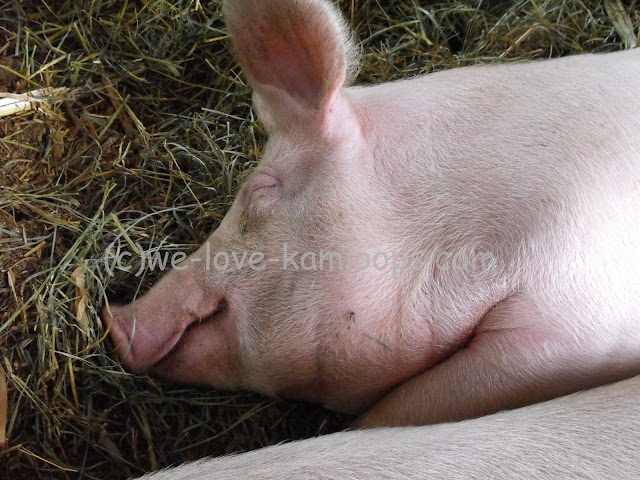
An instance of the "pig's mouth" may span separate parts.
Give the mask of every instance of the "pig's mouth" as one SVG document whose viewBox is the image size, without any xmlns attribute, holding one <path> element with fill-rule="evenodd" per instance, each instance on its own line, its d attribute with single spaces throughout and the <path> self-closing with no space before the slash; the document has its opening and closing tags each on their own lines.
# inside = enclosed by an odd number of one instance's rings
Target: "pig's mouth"
<svg viewBox="0 0 640 480">
<path fill-rule="evenodd" d="M 221 319 L 227 311 L 227 301 L 223 297 L 217 305 L 211 314 L 203 317 L 195 317 L 190 320 L 182 330 L 177 332 L 169 339 L 164 343 L 158 354 L 149 364 L 148 369 L 152 371 L 161 367 L 163 364 L 170 363 L 172 359 L 179 355 L 180 350 L 186 345 L 188 336 L 204 325 L 215 322 Z"/>
</svg>

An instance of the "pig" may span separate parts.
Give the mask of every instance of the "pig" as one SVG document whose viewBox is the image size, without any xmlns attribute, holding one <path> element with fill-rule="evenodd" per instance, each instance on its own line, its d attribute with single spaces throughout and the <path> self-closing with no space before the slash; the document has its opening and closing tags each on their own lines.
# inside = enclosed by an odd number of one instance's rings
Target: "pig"
<svg viewBox="0 0 640 480">
<path fill-rule="evenodd" d="M 148 480 L 234 480 L 239 478 L 295 480 L 312 479 L 411 479 L 423 478 L 448 480 L 491 479 L 529 480 L 534 479 L 636 479 L 640 470 L 640 376 L 628 380 L 538 404 L 462 422 L 416 427 L 390 427 L 344 432 L 263 449 L 243 454 L 203 460 L 142 477 Z"/>
<path fill-rule="evenodd" d="M 355 44 L 335 7 L 325 0 L 232 0 L 225 4 L 225 19 L 240 64 L 253 91 L 254 107 L 268 135 L 263 158 L 244 184 L 223 221 L 203 245 L 140 298 L 127 305 L 108 304 L 102 312 L 117 352 L 130 372 L 145 372 L 171 381 L 227 389 L 250 389 L 273 397 L 301 399 L 358 416 L 354 427 L 420 425 L 466 419 L 538 402 L 640 374 L 640 51 L 591 54 L 533 62 L 456 68 L 410 79 L 370 86 L 353 86 L 358 60 Z"/>
</svg>

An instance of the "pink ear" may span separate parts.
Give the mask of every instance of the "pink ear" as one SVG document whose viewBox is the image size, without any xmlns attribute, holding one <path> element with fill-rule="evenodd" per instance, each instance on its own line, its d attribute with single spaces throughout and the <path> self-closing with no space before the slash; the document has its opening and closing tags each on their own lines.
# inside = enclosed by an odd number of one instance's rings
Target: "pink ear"
<svg viewBox="0 0 640 480">
<path fill-rule="evenodd" d="M 225 6 L 227 26 L 231 34 L 241 63 L 249 78 L 249 82 L 263 102 L 262 109 L 272 110 L 264 114 L 275 117 L 273 110 L 283 110 L 279 99 L 284 94 L 296 103 L 298 107 L 323 114 L 327 112 L 333 99 L 347 78 L 348 62 L 354 55 L 347 31 L 339 15 L 327 2 L 320 0 L 227 0 Z"/>
</svg>

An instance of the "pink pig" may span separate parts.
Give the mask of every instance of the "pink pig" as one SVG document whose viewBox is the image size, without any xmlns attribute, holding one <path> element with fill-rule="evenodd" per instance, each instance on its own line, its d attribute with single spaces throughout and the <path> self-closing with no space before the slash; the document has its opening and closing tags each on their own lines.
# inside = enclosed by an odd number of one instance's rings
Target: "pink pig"
<svg viewBox="0 0 640 480">
<path fill-rule="evenodd" d="M 254 104 L 269 135 L 262 161 L 243 187 L 227 215 L 208 241 L 178 268 L 168 273 L 143 297 L 129 305 L 105 307 L 103 314 L 120 357 L 132 372 L 149 372 L 176 382 L 255 390 L 270 395 L 308 400 L 338 411 L 361 414 L 356 426 L 424 424 L 474 417 L 547 399 L 640 373 L 640 51 L 578 56 L 540 62 L 461 68 L 403 81 L 363 87 L 347 86 L 355 76 L 357 56 L 346 27 L 333 7 L 324 0 L 233 0 L 226 3 L 226 20 L 242 66 L 254 91 Z M 212 260 L 226 258 L 230 268 L 214 268 Z M 480 252 L 492 261 L 474 262 Z"/>
<path fill-rule="evenodd" d="M 490 479 L 499 480 L 555 480 L 596 479 L 637 480 L 640 469 L 640 376 L 620 382 L 542 403 L 471 420 L 430 426 L 382 428 L 343 432 L 261 449 L 243 454 L 201 460 L 142 477 L 146 480 L 318 480 L 370 479 L 383 480 L 411 479 L 454 480 Z"/>
</svg>

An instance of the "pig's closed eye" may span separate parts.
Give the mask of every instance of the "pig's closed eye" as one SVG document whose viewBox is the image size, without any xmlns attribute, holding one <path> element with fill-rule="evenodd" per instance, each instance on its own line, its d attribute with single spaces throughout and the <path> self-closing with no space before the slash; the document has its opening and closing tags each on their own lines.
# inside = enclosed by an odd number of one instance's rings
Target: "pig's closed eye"
<svg viewBox="0 0 640 480">
<path fill-rule="evenodd" d="M 257 177 L 251 186 L 248 198 L 250 204 L 263 198 L 272 198 L 278 189 L 280 183 L 274 178 L 266 175 Z"/>
<path fill-rule="evenodd" d="M 266 185 L 258 187 L 254 189 L 252 194 L 251 195 L 251 200 L 252 200 L 259 197 L 264 195 L 264 194 L 268 193 L 269 190 L 276 188 L 276 187 L 275 183 L 274 185 Z"/>
</svg>

